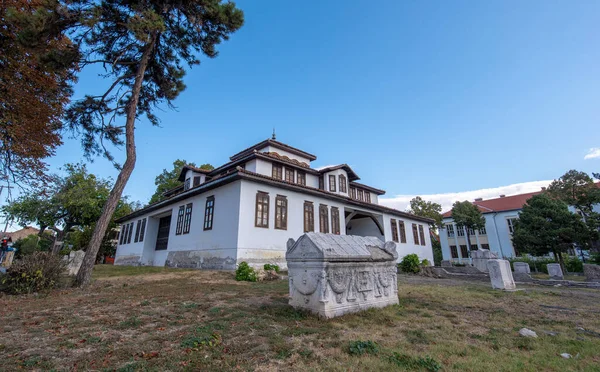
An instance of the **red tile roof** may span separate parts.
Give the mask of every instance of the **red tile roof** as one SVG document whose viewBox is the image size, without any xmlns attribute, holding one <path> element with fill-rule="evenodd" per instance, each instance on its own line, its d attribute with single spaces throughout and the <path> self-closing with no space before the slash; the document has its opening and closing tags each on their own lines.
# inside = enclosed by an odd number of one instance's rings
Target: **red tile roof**
<svg viewBox="0 0 600 372">
<path fill-rule="evenodd" d="M 510 196 L 501 197 L 493 199 L 472 202 L 472 204 L 476 205 L 482 214 L 522 209 L 527 200 L 533 196 L 541 193 L 544 191 L 539 191 L 533 192 Z M 451 217 L 451 211 L 447 211 L 441 215 L 445 218 Z"/>
</svg>

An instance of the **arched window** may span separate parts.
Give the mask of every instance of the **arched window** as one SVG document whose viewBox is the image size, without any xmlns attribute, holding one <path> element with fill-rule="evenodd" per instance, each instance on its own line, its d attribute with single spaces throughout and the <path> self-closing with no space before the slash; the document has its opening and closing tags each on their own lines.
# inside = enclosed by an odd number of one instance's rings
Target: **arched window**
<svg viewBox="0 0 600 372">
<path fill-rule="evenodd" d="M 347 192 L 347 186 L 346 177 L 342 174 L 340 174 L 339 177 L 339 191 L 345 193 Z"/>
</svg>

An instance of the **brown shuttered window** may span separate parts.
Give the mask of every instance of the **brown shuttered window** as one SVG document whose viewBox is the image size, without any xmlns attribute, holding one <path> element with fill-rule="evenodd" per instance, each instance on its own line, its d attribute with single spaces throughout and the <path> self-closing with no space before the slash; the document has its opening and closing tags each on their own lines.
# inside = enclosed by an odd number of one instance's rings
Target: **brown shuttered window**
<svg viewBox="0 0 600 372">
<path fill-rule="evenodd" d="M 287 210 L 288 202 L 286 197 L 281 195 L 277 195 L 276 198 L 275 215 L 276 213 L 275 225 L 275 229 L 287 230 Z"/>
<path fill-rule="evenodd" d="M 184 190 L 188 190 L 190 187 L 190 180 L 188 177 L 185 181 L 184 186 Z"/>
<path fill-rule="evenodd" d="M 400 235 L 400 242 L 402 243 L 406 243 L 406 236 L 405 225 L 404 221 L 399 220 L 398 222 Z"/>
<path fill-rule="evenodd" d="M 457 246 L 453 245 L 450 246 L 451 253 L 451 257 L 454 258 L 459 258 L 458 255 Z"/>
<path fill-rule="evenodd" d="M 304 232 L 313 232 L 314 230 L 314 206 L 312 202 L 310 202 L 306 201 L 305 203 L 304 201 Z"/>
<path fill-rule="evenodd" d="M 369 191 L 365 191 L 365 201 L 369 203 L 371 203 L 371 195 Z"/>
<path fill-rule="evenodd" d="M 325 205 L 320 204 L 322 205 L 319 205 L 319 212 L 320 232 L 323 233 L 329 233 L 329 224 L 328 207 Z"/>
<path fill-rule="evenodd" d="M 255 226 L 258 227 L 268 228 L 269 214 L 269 194 L 262 192 L 258 192 L 256 196 L 256 205 L 255 222 Z"/>
<path fill-rule="evenodd" d="M 331 221 L 332 225 L 331 229 L 333 234 L 335 234 L 340 235 L 340 220 L 339 209 L 336 207 L 331 207 Z"/>
<path fill-rule="evenodd" d="M 418 229 L 416 224 L 412 224 L 413 238 L 415 246 L 420 244 L 419 241 Z"/>
<path fill-rule="evenodd" d="M 336 192 L 336 177 L 333 175 L 329 175 L 329 191 L 334 192 Z"/>
<path fill-rule="evenodd" d="M 180 206 L 179 209 L 177 218 L 176 229 L 176 235 L 181 235 L 182 233 L 183 225 L 183 221 L 185 210 L 185 206 Z"/>
<path fill-rule="evenodd" d="M 293 169 L 285 167 L 285 181 L 292 183 L 294 183 L 295 182 L 294 171 Z"/>
<path fill-rule="evenodd" d="M 422 247 L 426 245 L 425 238 L 424 229 L 423 225 L 419 225 L 419 233 Z"/>
<path fill-rule="evenodd" d="M 297 183 L 301 185 L 306 185 L 306 174 L 303 172 L 298 171 L 297 174 Z"/>
<path fill-rule="evenodd" d="M 467 258 L 469 257 L 468 248 L 467 250 L 467 245 L 460 245 L 462 258 Z"/>
<path fill-rule="evenodd" d="M 283 172 L 282 166 L 277 164 L 273 164 L 272 167 L 272 177 L 281 180 L 283 177 L 282 170 Z"/>
<path fill-rule="evenodd" d="M 350 194 L 350 198 L 355 199 L 357 198 L 356 192 L 356 188 L 352 187 L 350 187 Z"/>
<path fill-rule="evenodd" d="M 184 220 L 183 229 L 183 234 L 188 234 L 190 231 L 191 225 L 192 211 L 192 207 L 193 205 L 194 204 L 190 203 L 186 205 Z"/>
<path fill-rule="evenodd" d="M 128 229 L 127 244 L 131 243 L 132 234 L 133 230 L 134 223 L 132 221 L 129 225 Z"/>
<path fill-rule="evenodd" d="M 201 177 L 199 176 L 195 176 L 193 179 L 193 186 L 195 187 L 200 185 L 200 183 Z"/>
<path fill-rule="evenodd" d="M 136 230 L 134 240 L 135 244 L 136 243 L 139 241 L 139 237 L 141 226 L 141 220 L 138 220 L 136 226 Z"/>
<path fill-rule="evenodd" d="M 364 201 L 364 194 L 363 190 L 359 189 L 358 191 L 357 189 L 358 198 L 356 198 L 360 201 Z"/>
<path fill-rule="evenodd" d="M 395 219 L 391 219 L 391 224 L 392 240 L 395 242 L 399 242 L 398 235 L 398 231 L 396 221 Z"/>
<path fill-rule="evenodd" d="M 212 230 L 213 224 L 214 210 L 214 206 L 215 200 L 214 196 L 209 196 L 206 201 L 205 209 L 204 224 L 204 230 Z"/>
<path fill-rule="evenodd" d="M 147 220 L 146 218 L 142 220 L 141 231 L 140 230 L 139 242 L 143 242 L 144 237 L 145 233 L 146 225 L 146 220 Z"/>
<path fill-rule="evenodd" d="M 325 176 L 319 176 L 319 189 L 324 190 L 324 181 L 323 177 Z"/>
<path fill-rule="evenodd" d="M 121 227 L 119 240 L 119 244 L 122 245 L 124 244 L 124 238 L 126 235 L 126 229 L 127 225 L 122 225 Z"/>
<path fill-rule="evenodd" d="M 347 191 L 347 186 L 346 177 L 343 175 L 339 175 L 339 191 L 342 192 L 346 193 Z"/>
</svg>

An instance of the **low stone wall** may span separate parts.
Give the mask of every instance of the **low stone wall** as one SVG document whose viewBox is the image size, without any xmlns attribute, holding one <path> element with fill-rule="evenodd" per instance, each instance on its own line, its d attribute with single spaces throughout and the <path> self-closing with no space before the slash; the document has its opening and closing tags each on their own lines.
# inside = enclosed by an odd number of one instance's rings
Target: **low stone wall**
<svg viewBox="0 0 600 372">
<path fill-rule="evenodd" d="M 173 251 L 168 253 L 165 266 L 169 267 L 180 268 L 208 269 L 217 270 L 236 270 L 236 257 L 223 257 L 207 256 L 205 251 Z"/>
<path fill-rule="evenodd" d="M 141 262 L 141 257 L 138 255 L 122 255 L 124 256 L 119 256 L 115 257 L 114 265 L 133 266 L 140 266 Z"/>
<path fill-rule="evenodd" d="M 600 265 L 586 264 L 583 265 L 584 271 L 584 276 L 586 277 L 586 281 L 591 282 L 600 282 Z"/>
</svg>

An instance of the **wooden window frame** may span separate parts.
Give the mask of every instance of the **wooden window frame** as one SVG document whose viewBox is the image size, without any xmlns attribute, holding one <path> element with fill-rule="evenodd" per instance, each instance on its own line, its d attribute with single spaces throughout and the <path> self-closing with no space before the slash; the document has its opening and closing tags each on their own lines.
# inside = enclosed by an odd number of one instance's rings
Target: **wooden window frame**
<svg viewBox="0 0 600 372">
<path fill-rule="evenodd" d="M 465 230 L 463 226 L 458 226 L 457 224 L 456 235 L 458 237 L 465 237 Z"/>
<path fill-rule="evenodd" d="M 142 220 L 142 224 L 139 238 L 139 242 L 143 242 L 146 228 L 147 217 Z"/>
<path fill-rule="evenodd" d="M 305 200 L 303 208 L 304 214 L 304 232 L 314 232 L 314 205 L 312 202 L 306 201 Z"/>
<path fill-rule="evenodd" d="M 364 191 L 361 189 L 357 189 L 357 200 L 362 201 L 364 201 Z"/>
<path fill-rule="evenodd" d="M 490 249 L 490 245 L 487 243 L 483 243 L 482 245 L 481 243 L 482 249 L 486 249 L 488 250 Z"/>
<path fill-rule="evenodd" d="M 297 184 L 299 184 L 305 186 L 306 184 L 306 173 L 301 171 L 297 171 L 296 180 Z"/>
<path fill-rule="evenodd" d="M 324 182 L 324 176 L 319 176 L 319 188 L 320 190 L 324 190 L 325 189 Z"/>
<path fill-rule="evenodd" d="M 127 224 L 125 224 L 121 226 L 120 234 L 119 239 L 119 245 L 123 245 L 125 240 L 124 238 L 126 235 L 126 228 Z"/>
<path fill-rule="evenodd" d="M 350 198 L 355 199 L 357 199 L 357 191 L 355 187 L 350 187 L 349 190 L 349 194 Z"/>
<path fill-rule="evenodd" d="M 320 227 L 319 231 L 322 233 L 329 233 L 329 215 L 328 206 L 320 203 L 319 208 L 319 227 Z"/>
<path fill-rule="evenodd" d="M 424 226 L 421 224 L 420 223 L 418 227 L 419 230 L 419 234 L 422 246 L 426 246 L 426 242 L 424 230 Z"/>
<path fill-rule="evenodd" d="M 412 227 L 413 237 L 413 241 L 415 245 L 420 245 L 419 238 L 418 229 L 417 224 L 414 224 L 413 222 Z"/>
<path fill-rule="evenodd" d="M 191 181 L 190 178 L 186 178 L 186 179 L 184 183 L 184 191 L 189 190 L 190 188 Z"/>
<path fill-rule="evenodd" d="M 183 220 L 185 212 L 185 205 L 181 205 L 183 206 L 179 206 L 178 214 L 177 215 L 176 230 L 175 235 L 180 235 L 182 234 L 183 224 Z"/>
<path fill-rule="evenodd" d="M 392 241 L 399 243 L 399 237 L 397 225 L 395 219 L 391 219 L 390 221 L 391 225 Z"/>
<path fill-rule="evenodd" d="M 459 258 L 457 246 L 455 245 L 450 245 L 450 248 L 451 258 L 455 258 L 457 259 Z"/>
<path fill-rule="evenodd" d="M 334 175 L 329 175 L 329 191 L 332 192 L 336 192 L 336 176 Z"/>
<path fill-rule="evenodd" d="M 466 244 L 462 245 L 460 245 L 460 249 L 461 257 L 464 258 L 469 258 L 469 252 L 468 248 Z"/>
<path fill-rule="evenodd" d="M 272 166 L 272 177 L 276 179 L 283 180 L 283 166 L 279 164 L 273 163 Z"/>
<path fill-rule="evenodd" d="M 183 226 L 183 234 L 189 234 L 191 229 L 191 221 L 192 217 L 193 203 L 188 203 L 185 208 L 185 212 Z"/>
<path fill-rule="evenodd" d="M 398 220 L 399 233 L 400 237 L 400 242 L 402 243 L 406 243 L 407 241 L 406 236 L 405 225 L 404 221 L 400 220 Z"/>
<path fill-rule="evenodd" d="M 481 236 L 485 236 L 487 235 L 487 231 L 485 227 L 484 225 L 484 227 L 478 230 L 479 235 Z"/>
<path fill-rule="evenodd" d="M 130 244 L 132 236 L 133 228 L 134 223 L 132 221 L 129 225 L 128 232 L 127 240 L 127 244 Z"/>
<path fill-rule="evenodd" d="M 136 226 L 136 231 L 134 237 L 134 243 L 138 243 L 139 239 L 139 237 L 141 226 L 141 219 L 137 221 Z"/>
<path fill-rule="evenodd" d="M 212 230 L 213 227 L 214 215 L 215 200 L 214 196 L 210 196 L 206 198 L 205 209 L 203 231 Z"/>
<path fill-rule="evenodd" d="M 365 202 L 370 203 L 371 203 L 371 196 L 370 192 L 365 190 L 364 194 L 365 198 Z"/>
<path fill-rule="evenodd" d="M 340 174 L 338 178 L 339 178 L 338 183 L 339 181 L 339 191 L 345 193 L 347 193 L 347 182 L 346 177 L 342 174 Z"/>
<path fill-rule="evenodd" d="M 196 187 L 200 185 L 201 177 L 202 176 L 194 176 L 193 179 L 193 187 Z"/>
<path fill-rule="evenodd" d="M 337 207 L 333 207 L 332 205 L 331 210 L 331 232 L 334 234 L 339 235 L 341 234 L 340 229 L 340 217 L 339 208 Z"/>
<path fill-rule="evenodd" d="M 455 236 L 454 225 L 452 224 L 445 224 L 447 231 L 447 236 L 450 237 L 454 238 Z"/>
<path fill-rule="evenodd" d="M 269 217 L 270 197 L 268 193 L 260 191 L 258 191 L 256 195 L 255 212 L 255 227 L 262 228 L 269 228 Z M 259 212 L 259 204 L 262 207 L 260 213 Z M 263 223 L 263 220 L 265 220 L 265 214 L 266 216 L 266 224 Z M 260 200 L 266 196 L 266 201 Z M 260 224 L 259 221 L 259 216 L 260 214 Z"/>
<path fill-rule="evenodd" d="M 284 173 L 285 181 L 291 183 L 295 183 L 295 173 L 294 169 L 287 167 L 285 167 Z M 291 174 L 291 178 L 287 176 Z"/>
<path fill-rule="evenodd" d="M 287 230 L 288 214 L 288 201 L 286 196 L 281 195 L 277 195 L 275 199 L 275 229 L 282 230 Z"/>
</svg>

